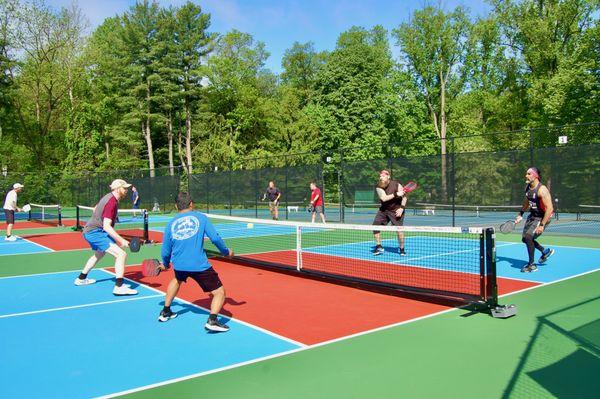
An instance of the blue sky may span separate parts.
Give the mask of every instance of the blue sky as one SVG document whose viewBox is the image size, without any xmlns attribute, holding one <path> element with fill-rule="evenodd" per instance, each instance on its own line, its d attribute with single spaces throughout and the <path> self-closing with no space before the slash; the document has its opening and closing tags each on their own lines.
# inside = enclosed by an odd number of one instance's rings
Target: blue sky
<svg viewBox="0 0 600 399">
<path fill-rule="evenodd" d="M 379 24 L 390 31 L 409 19 L 411 13 L 427 4 L 440 4 L 443 9 L 448 11 L 459 5 L 469 8 L 472 16 L 484 16 L 491 9 L 483 0 L 440 0 L 436 1 L 410 0 L 273 0 L 193 0 L 195 4 L 200 4 L 204 12 L 211 13 L 211 31 L 222 33 L 235 29 L 249 33 L 257 40 L 264 42 L 270 55 L 266 67 L 277 73 L 281 72 L 281 60 L 286 49 L 290 48 L 295 41 L 302 43 L 312 41 L 317 51 L 332 50 L 340 33 L 354 26 L 369 28 Z M 76 2 L 88 19 L 92 29 L 102 23 L 105 18 L 124 13 L 136 0 L 78 0 Z M 45 0 L 51 6 L 57 8 L 71 5 L 72 0 Z M 163 0 L 158 2 L 163 6 L 184 4 L 186 0 Z"/>
</svg>

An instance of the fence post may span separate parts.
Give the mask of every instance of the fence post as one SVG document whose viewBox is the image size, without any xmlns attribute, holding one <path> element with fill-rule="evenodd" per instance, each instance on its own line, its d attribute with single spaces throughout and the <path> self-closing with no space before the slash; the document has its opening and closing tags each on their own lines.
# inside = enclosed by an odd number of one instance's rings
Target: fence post
<svg viewBox="0 0 600 399">
<path fill-rule="evenodd" d="M 289 196 L 288 185 L 288 168 L 289 170 L 288 163 L 288 158 L 286 154 L 284 157 L 285 178 L 285 219 L 288 220 L 288 200 Z"/>
<path fill-rule="evenodd" d="M 228 194 L 229 200 L 228 198 L 229 206 L 229 216 L 233 215 L 232 214 L 231 205 L 231 177 L 233 174 L 233 161 L 229 162 L 229 196 Z"/>
<path fill-rule="evenodd" d="M 338 190 L 340 206 L 340 222 L 345 224 L 345 200 L 344 196 L 343 177 L 344 162 L 343 153 L 343 149 L 341 148 L 339 149 L 340 155 L 340 161 L 338 173 Z"/>
<path fill-rule="evenodd" d="M 255 218 L 258 218 L 258 198 L 260 194 L 259 193 L 258 180 L 258 176 L 257 159 L 254 159 L 254 168 L 255 174 L 254 172 L 255 180 Z"/>
<path fill-rule="evenodd" d="M 534 131 L 532 128 L 529 132 L 529 139 L 530 159 L 530 165 L 528 166 L 533 166 L 534 164 Z"/>
</svg>

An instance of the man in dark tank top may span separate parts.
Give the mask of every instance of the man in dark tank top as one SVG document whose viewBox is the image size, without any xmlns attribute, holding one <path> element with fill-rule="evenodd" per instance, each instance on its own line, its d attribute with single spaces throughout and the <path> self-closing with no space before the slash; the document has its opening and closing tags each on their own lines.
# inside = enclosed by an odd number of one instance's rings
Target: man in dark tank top
<svg viewBox="0 0 600 399">
<path fill-rule="evenodd" d="M 543 247 L 537 240 L 550 222 L 554 211 L 550 193 L 547 187 L 541 183 L 541 173 L 536 167 L 532 167 L 527 170 L 525 177 L 527 184 L 525 191 L 525 196 L 521 210 L 514 223 L 518 223 L 523 219 L 523 215 L 528 209 L 530 213 L 525 223 L 522 235 L 522 242 L 526 244 L 528 255 L 528 264 L 521 269 L 521 272 L 536 272 L 538 269 L 534 261 L 535 249 L 538 249 L 542 254 L 537 263 L 543 263 L 554 253 L 553 249 Z"/>
<path fill-rule="evenodd" d="M 402 186 L 398 181 L 392 180 L 389 171 L 382 170 L 379 176 L 379 180 L 376 191 L 380 201 L 380 207 L 373 221 L 373 225 L 386 225 L 389 223 L 396 226 L 403 226 L 404 222 L 405 210 L 407 199 Z M 376 243 L 373 253 L 375 255 L 379 255 L 385 252 L 381 242 L 380 231 L 373 231 Z M 402 256 L 406 255 L 404 244 L 404 233 L 399 231 L 398 234 L 399 251 Z"/>
</svg>

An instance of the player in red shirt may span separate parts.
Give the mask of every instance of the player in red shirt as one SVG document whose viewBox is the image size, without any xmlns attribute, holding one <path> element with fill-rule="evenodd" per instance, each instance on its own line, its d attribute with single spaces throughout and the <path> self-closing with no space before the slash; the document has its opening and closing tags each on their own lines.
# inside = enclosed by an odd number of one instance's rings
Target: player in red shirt
<svg viewBox="0 0 600 399">
<path fill-rule="evenodd" d="M 310 182 L 311 195 L 310 206 L 312 209 L 312 223 L 315 223 L 316 215 L 318 212 L 323 223 L 325 223 L 324 204 L 323 197 L 319 188 L 317 187 L 315 182 Z"/>
</svg>

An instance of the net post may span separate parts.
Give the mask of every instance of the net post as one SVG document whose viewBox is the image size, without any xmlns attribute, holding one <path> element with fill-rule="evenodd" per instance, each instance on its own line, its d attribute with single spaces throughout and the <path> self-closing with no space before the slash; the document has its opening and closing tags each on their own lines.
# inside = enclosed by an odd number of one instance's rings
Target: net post
<svg viewBox="0 0 600 399">
<path fill-rule="evenodd" d="M 494 308 L 498 306 L 498 294 L 497 279 L 496 258 L 495 235 L 493 226 L 485 229 L 485 246 L 486 268 L 486 277 L 485 298 L 488 308 Z"/>
<path fill-rule="evenodd" d="M 33 210 L 31 208 L 28 212 L 28 221 L 32 221 L 32 214 Z"/>
<path fill-rule="evenodd" d="M 301 235 L 302 227 L 298 225 L 297 227 L 296 225 L 296 255 L 297 263 L 296 267 L 298 271 L 302 271 L 302 250 Z"/>
<path fill-rule="evenodd" d="M 76 222 L 75 229 L 76 231 L 80 231 L 81 230 L 80 223 L 80 209 L 78 205 L 76 205 Z"/>
<path fill-rule="evenodd" d="M 60 204 L 58 204 L 58 209 L 57 207 L 58 215 L 58 226 L 62 226 L 62 208 Z"/>
<path fill-rule="evenodd" d="M 486 294 L 486 258 L 487 260 L 486 251 L 486 231 L 483 229 L 479 235 L 479 244 L 480 248 L 479 255 L 479 261 L 480 267 L 479 280 L 480 278 L 479 285 L 480 290 L 479 299 L 481 301 L 486 302 L 487 295 Z"/>
<path fill-rule="evenodd" d="M 149 220 L 148 211 L 145 209 L 144 208 L 143 215 L 144 222 L 143 231 L 143 242 L 149 242 Z"/>
</svg>

